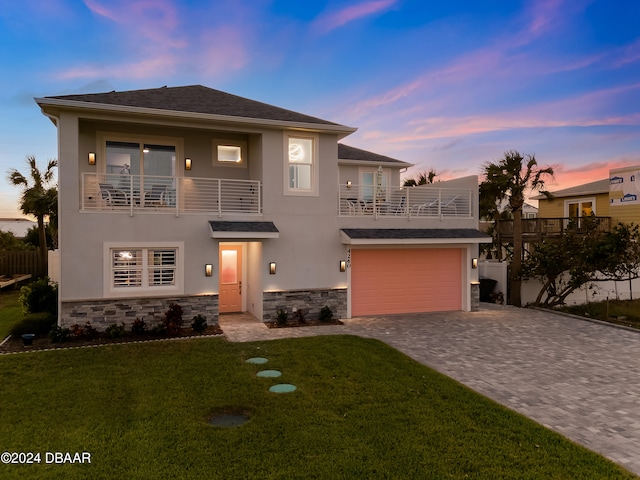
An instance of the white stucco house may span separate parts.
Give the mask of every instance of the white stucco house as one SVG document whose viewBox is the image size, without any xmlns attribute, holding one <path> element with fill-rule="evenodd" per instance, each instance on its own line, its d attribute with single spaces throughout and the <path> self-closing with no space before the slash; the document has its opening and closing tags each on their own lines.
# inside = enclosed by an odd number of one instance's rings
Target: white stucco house
<svg viewBox="0 0 640 480">
<path fill-rule="evenodd" d="M 36 98 L 37 103 L 58 129 L 59 191 L 60 325 L 89 322 L 99 328 L 118 322 L 161 317 L 172 301 L 182 306 L 188 319 L 201 313 L 212 323 L 224 312 L 247 312 L 264 321 L 274 320 L 278 309 L 308 308 L 310 317 L 327 305 L 341 318 L 372 314 L 474 309 L 478 300 L 476 261 L 479 243 L 489 238 L 478 230 L 478 182 L 475 176 L 418 187 L 400 188 L 400 174 L 411 164 L 344 145 L 341 141 L 357 129 L 200 86 L 181 87 Z"/>
</svg>

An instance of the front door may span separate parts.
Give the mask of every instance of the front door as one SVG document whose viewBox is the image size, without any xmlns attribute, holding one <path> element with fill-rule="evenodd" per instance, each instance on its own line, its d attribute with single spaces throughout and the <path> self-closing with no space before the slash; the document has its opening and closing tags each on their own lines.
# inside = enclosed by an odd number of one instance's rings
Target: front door
<svg viewBox="0 0 640 480">
<path fill-rule="evenodd" d="M 226 246 L 221 245 L 219 262 L 220 268 L 219 276 L 220 280 L 219 299 L 219 313 L 242 312 L 242 246 L 238 245 Z"/>
</svg>

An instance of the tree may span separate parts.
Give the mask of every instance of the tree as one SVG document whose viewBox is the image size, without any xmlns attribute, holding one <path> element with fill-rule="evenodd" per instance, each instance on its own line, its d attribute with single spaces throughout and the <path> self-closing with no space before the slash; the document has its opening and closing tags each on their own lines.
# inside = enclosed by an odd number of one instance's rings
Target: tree
<svg viewBox="0 0 640 480">
<path fill-rule="evenodd" d="M 488 162 L 483 167 L 485 179 L 480 186 L 480 191 L 484 195 L 483 202 L 484 206 L 491 204 L 496 205 L 506 198 L 514 218 L 513 249 L 513 257 L 511 267 L 510 289 L 511 295 L 511 305 L 521 306 L 522 239 L 522 209 L 527 191 L 534 190 L 544 194 L 549 194 L 544 189 L 546 177 L 553 177 L 553 171 L 552 167 L 538 168 L 535 156 L 531 155 L 524 155 L 514 150 L 504 152 L 504 157 L 496 163 Z"/>
<path fill-rule="evenodd" d="M 24 242 L 20 239 L 16 238 L 12 232 L 8 232 L 0 231 L 0 252 L 5 251 L 9 251 L 26 250 L 32 247 Z"/>
<path fill-rule="evenodd" d="M 571 223 L 559 239 L 547 240 L 537 245 L 523 266 L 524 276 L 540 279 L 543 285 L 534 304 L 550 307 L 564 304 L 567 296 L 587 283 L 612 280 L 619 281 L 640 277 L 640 229 L 636 225 L 618 223 L 609 233 L 600 229 L 597 220 L 589 217 L 582 217 L 579 222 Z"/>
<path fill-rule="evenodd" d="M 415 178 L 408 178 L 404 180 L 403 186 L 407 187 L 410 186 L 416 186 L 421 185 L 430 184 L 434 183 L 434 180 L 437 175 L 436 171 L 434 169 L 430 169 L 428 172 L 424 171 L 420 171 Z"/>
<path fill-rule="evenodd" d="M 50 185 L 54 177 L 54 170 L 57 166 L 57 160 L 53 159 L 49 160 L 45 172 L 41 171 L 38 167 L 34 156 L 27 156 L 26 161 L 29 168 L 29 177 L 25 176 L 16 169 L 10 169 L 8 173 L 8 179 L 13 185 L 22 187 L 23 191 L 21 196 L 20 207 L 24 214 L 36 216 L 38 224 L 40 258 L 42 275 L 46 274 L 48 256 L 44 222 L 45 217 L 55 216 L 57 211 L 57 189 Z"/>
</svg>

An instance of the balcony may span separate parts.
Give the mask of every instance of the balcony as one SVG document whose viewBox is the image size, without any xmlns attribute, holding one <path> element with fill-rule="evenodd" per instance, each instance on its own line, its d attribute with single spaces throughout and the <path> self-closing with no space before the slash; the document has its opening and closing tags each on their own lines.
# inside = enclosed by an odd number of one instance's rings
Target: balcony
<svg viewBox="0 0 640 480">
<path fill-rule="evenodd" d="M 261 182 L 252 180 L 215 179 L 207 178 L 150 176 L 111 174 L 100 174 L 86 173 L 82 175 L 81 194 L 81 211 L 110 211 L 127 212 L 131 215 L 138 213 L 172 213 L 176 215 L 184 213 L 203 213 L 216 214 L 220 217 L 227 215 L 260 215 L 262 211 L 261 197 Z"/>
<path fill-rule="evenodd" d="M 611 225 L 611 217 L 606 217 L 588 216 L 590 217 L 566 218 L 540 218 L 522 219 L 522 237 L 524 242 L 540 242 L 547 238 L 559 237 L 569 229 L 579 234 L 583 234 L 594 229 L 598 231 L 606 232 L 610 231 Z M 499 220 L 497 224 L 497 231 L 498 237 L 501 242 L 507 242 L 513 240 L 513 220 Z"/>
<path fill-rule="evenodd" d="M 368 185 L 343 185 L 339 185 L 338 212 L 339 216 L 360 216 L 410 218 L 435 218 L 454 217 L 471 218 L 473 214 L 472 190 L 464 189 L 409 187 L 398 189 L 391 189 Z"/>
</svg>

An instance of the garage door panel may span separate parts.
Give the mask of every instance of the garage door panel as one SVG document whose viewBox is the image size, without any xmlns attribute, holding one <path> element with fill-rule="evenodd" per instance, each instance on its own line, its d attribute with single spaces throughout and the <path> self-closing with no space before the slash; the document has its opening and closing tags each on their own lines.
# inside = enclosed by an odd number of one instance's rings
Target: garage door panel
<svg viewBox="0 0 640 480">
<path fill-rule="evenodd" d="M 351 281 L 352 315 L 362 315 L 452 310 L 460 310 L 462 285 L 461 270 L 462 250 L 453 249 L 390 249 L 352 250 Z"/>
</svg>

